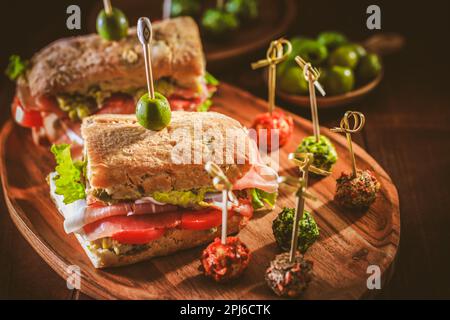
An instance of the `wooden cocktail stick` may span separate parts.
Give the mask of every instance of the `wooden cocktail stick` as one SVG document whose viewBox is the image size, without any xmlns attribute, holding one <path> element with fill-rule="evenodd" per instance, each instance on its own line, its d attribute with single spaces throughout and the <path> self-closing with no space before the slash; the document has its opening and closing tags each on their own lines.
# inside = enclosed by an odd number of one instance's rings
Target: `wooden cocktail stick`
<svg viewBox="0 0 450 320">
<path fill-rule="evenodd" d="M 163 5 L 163 20 L 170 19 L 171 15 L 172 1 L 170 0 L 164 0 Z"/>
<path fill-rule="evenodd" d="M 299 187 L 296 193 L 296 209 L 295 213 L 292 233 L 290 253 L 290 262 L 293 262 L 296 254 L 298 243 L 298 236 L 299 222 L 303 217 L 304 211 L 305 197 L 306 189 L 308 185 L 308 180 L 309 166 L 313 163 L 314 157 L 312 153 L 308 153 L 302 164 L 299 168 L 301 172 L 302 176 L 299 180 Z"/>
<path fill-rule="evenodd" d="M 107 15 L 111 15 L 112 13 L 112 6 L 110 0 L 103 0 L 104 8 Z"/>
<path fill-rule="evenodd" d="M 145 68 L 147 81 L 147 85 L 148 93 L 151 99 L 155 98 L 153 78 L 152 72 L 151 53 L 152 31 L 152 27 L 151 23 L 149 19 L 145 17 L 141 17 L 138 21 L 137 26 L 137 34 L 140 41 L 143 47 L 145 62 Z"/>
<path fill-rule="evenodd" d="M 316 142 L 319 142 L 320 138 L 320 129 L 318 113 L 317 102 L 315 89 L 316 87 L 323 96 L 326 94 L 322 87 L 318 81 L 319 77 L 320 77 L 320 73 L 317 69 L 313 68 L 311 64 L 306 62 L 300 56 L 296 56 L 295 60 L 300 67 L 302 68 L 304 77 L 308 81 L 309 87 L 310 100 L 311 108 L 311 114 L 313 125 L 313 132 Z"/>
<path fill-rule="evenodd" d="M 279 39 L 271 42 L 266 54 L 266 59 L 263 59 L 251 64 L 252 69 L 256 69 L 267 66 L 269 67 L 268 76 L 268 105 L 269 113 L 272 117 L 272 113 L 275 106 L 276 79 L 276 65 L 284 60 L 288 57 L 292 50 L 292 45 L 288 40 L 284 39 Z M 284 51 L 284 46 L 286 46 L 286 51 Z"/>
<path fill-rule="evenodd" d="M 351 134 L 361 131 L 365 123 L 365 116 L 361 112 L 353 111 L 347 111 L 344 115 L 340 122 L 340 127 L 335 127 L 330 130 L 334 132 L 345 133 L 347 139 L 349 152 L 352 160 L 352 176 L 354 179 L 357 175 L 357 170 L 355 157 L 352 145 L 352 141 Z M 354 121 L 352 129 L 350 127 L 350 122 L 349 120 L 352 116 Z"/>
<path fill-rule="evenodd" d="M 222 218 L 221 241 L 222 244 L 226 244 L 227 234 L 228 208 L 228 197 L 234 204 L 237 200 L 232 192 L 232 185 L 222 170 L 213 162 L 210 161 L 205 164 L 205 169 L 210 175 L 213 179 L 213 184 L 215 189 L 222 192 Z"/>
</svg>

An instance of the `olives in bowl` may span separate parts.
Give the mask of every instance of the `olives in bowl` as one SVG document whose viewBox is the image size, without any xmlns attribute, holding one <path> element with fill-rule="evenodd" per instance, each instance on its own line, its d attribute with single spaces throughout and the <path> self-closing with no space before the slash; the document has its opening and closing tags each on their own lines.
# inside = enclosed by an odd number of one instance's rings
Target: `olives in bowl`
<svg viewBox="0 0 450 320">
<path fill-rule="evenodd" d="M 348 93 L 364 94 L 367 86 L 369 92 L 380 80 L 383 67 L 379 56 L 366 50 L 362 45 L 349 41 L 344 34 L 334 31 L 327 31 L 319 34 L 316 39 L 296 36 L 290 39 L 293 48 L 290 57 L 285 61 L 278 65 L 277 71 L 278 85 L 278 90 L 281 96 L 288 95 L 296 95 L 298 99 L 287 99 L 301 105 L 308 105 L 308 85 L 301 70 L 294 60 L 297 55 L 320 70 L 319 82 L 323 85 L 327 97 L 317 99 L 330 101 L 330 105 L 342 104 L 338 97 L 348 97 Z"/>
</svg>

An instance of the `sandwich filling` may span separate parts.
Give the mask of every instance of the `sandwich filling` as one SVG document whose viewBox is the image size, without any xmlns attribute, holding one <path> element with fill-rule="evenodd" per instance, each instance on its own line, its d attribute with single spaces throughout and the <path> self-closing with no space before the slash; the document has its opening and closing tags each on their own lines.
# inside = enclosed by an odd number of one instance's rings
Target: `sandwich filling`
<svg viewBox="0 0 450 320">
<path fill-rule="evenodd" d="M 52 149 L 57 165 L 54 171 L 48 177 L 51 195 L 64 218 L 64 228 L 67 233 L 75 233 L 89 243 L 89 250 L 97 256 L 106 251 L 114 255 L 134 254 L 151 246 L 152 242 L 159 239 L 174 230 L 183 230 L 216 232 L 222 221 L 222 211 L 221 194 L 214 189 L 211 181 L 201 164 L 189 170 L 184 166 L 177 170 L 185 170 L 180 176 L 176 169 L 166 178 L 170 180 L 177 179 L 185 180 L 184 184 L 170 182 L 173 188 L 169 189 L 161 178 L 162 165 L 174 165 L 160 162 L 173 146 L 168 140 L 168 132 L 180 126 L 190 127 L 189 120 L 196 122 L 203 119 L 211 126 L 216 128 L 221 125 L 228 127 L 233 126 L 242 129 L 235 120 L 218 114 L 179 113 L 174 112 L 170 129 L 156 133 L 144 130 L 136 124 L 134 118 L 126 116 L 114 116 L 92 117 L 83 122 L 82 132 L 85 136 L 85 161 L 77 161 L 72 158 L 70 144 L 54 145 Z M 228 220 L 239 218 L 243 225 L 252 217 L 254 210 L 274 207 L 278 186 L 276 173 L 262 162 L 258 155 L 255 162 L 247 166 L 241 175 L 235 175 L 233 190 L 237 198 L 235 202 L 228 201 Z M 149 181 L 142 180 L 140 175 L 134 176 L 130 175 L 140 168 L 143 163 L 146 174 L 152 177 Z M 122 183 L 125 188 L 117 189 L 109 187 L 123 180 L 121 174 L 131 181 L 139 178 L 139 183 Z M 119 146 L 122 141 L 115 141 L 114 145 L 122 158 L 117 156 L 111 144 L 116 136 L 122 139 L 126 133 L 128 137 L 124 141 L 125 149 Z M 114 172 L 110 169 L 116 166 L 115 161 L 122 163 L 122 170 Z M 258 154 L 256 143 L 249 143 L 250 149 Z M 196 181 L 186 175 L 195 170 L 200 170 L 194 173 Z M 160 149 L 149 145 L 152 140 Z M 152 166 L 157 166 L 154 173 Z M 124 165 L 125 160 L 129 166 Z"/>
</svg>

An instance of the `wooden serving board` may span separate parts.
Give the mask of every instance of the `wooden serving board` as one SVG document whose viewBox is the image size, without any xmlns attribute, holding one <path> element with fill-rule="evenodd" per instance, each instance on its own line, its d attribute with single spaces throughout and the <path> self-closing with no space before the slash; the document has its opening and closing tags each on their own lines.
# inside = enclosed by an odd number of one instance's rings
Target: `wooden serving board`
<svg viewBox="0 0 450 320">
<path fill-rule="evenodd" d="M 273 237 L 271 228 L 272 222 L 283 206 L 294 207 L 294 196 L 281 193 L 275 209 L 268 214 L 258 214 L 239 235 L 253 252 L 251 264 L 241 279 L 232 283 L 217 284 L 206 278 L 198 270 L 200 253 L 203 247 L 183 251 L 170 256 L 157 258 L 131 266 L 98 270 L 93 267 L 74 236 L 65 234 L 63 227 L 63 220 L 50 200 L 45 177 L 54 168 L 52 156 L 47 149 L 34 146 L 28 131 L 8 122 L 2 130 L 0 138 L 1 174 L 6 202 L 12 219 L 22 234 L 47 263 L 66 280 L 68 265 L 78 265 L 81 270 L 81 291 L 95 298 L 112 299 L 265 299 L 277 298 L 264 283 L 264 273 L 269 263 L 279 251 Z M 310 181 L 310 192 L 319 199 L 315 202 L 307 201 L 307 208 L 312 210 L 321 230 L 320 238 L 305 255 L 314 262 L 314 278 L 302 299 L 351 299 L 363 297 L 368 291 L 366 285 L 368 265 L 378 265 L 383 273 L 383 282 L 397 252 L 400 233 L 399 201 L 396 189 L 387 173 L 359 146 L 354 147 L 359 167 L 372 169 L 382 184 L 380 195 L 372 207 L 364 215 L 341 210 L 332 200 L 335 188 L 335 180 L 342 170 L 351 170 L 345 138 L 323 128 L 323 133 L 331 138 L 339 154 L 339 159 L 331 176 L 323 179 Z M 249 126 L 255 115 L 266 110 L 266 102 L 230 85 L 222 84 L 215 98 L 215 110 L 231 116 Z M 312 132 L 311 122 L 294 115 L 295 131 L 290 143 L 280 151 L 281 174 L 297 175 L 297 169 L 287 159 L 287 154 L 295 149 L 300 140 Z"/>
</svg>

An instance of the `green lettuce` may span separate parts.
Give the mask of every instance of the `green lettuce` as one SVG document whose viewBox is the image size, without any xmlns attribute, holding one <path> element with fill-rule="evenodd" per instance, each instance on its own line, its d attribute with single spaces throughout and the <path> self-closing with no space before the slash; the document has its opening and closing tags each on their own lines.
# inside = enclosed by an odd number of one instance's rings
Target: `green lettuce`
<svg viewBox="0 0 450 320">
<path fill-rule="evenodd" d="M 71 156 L 70 145 L 66 144 L 62 144 L 58 145 L 52 145 L 51 152 L 54 154 L 57 165 L 55 169 L 57 174 L 53 179 L 56 187 L 55 193 L 64 197 L 64 203 L 68 204 L 81 199 L 85 199 L 86 195 L 85 191 L 85 187 L 82 181 L 83 173 L 85 164 L 80 161 L 73 161 Z"/>
<path fill-rule="evenodd" d="M 9 79 L 13 81 L 17 80 L 22 74 L 24 74 L 28 66 L 29 62 L 26 60 L 21 59 L 21 57 L 17 55 L 11 55 L 9 59 L 9 63 L 5 72 Z"/>
<path fill-rule="evenodd" d="M 275 204 L 277 196 L 277 193 L 269 193 L 259 189 L 255 188 L 250 190 L 252 206 L 255 210 L 258 209 L 262 208 L 267 204 L 272 209 Z"/>
<path fill-rule="evenodd" d="M 213 75 L 208 72 L 205 73 L 205 78 L 206 84 L 212 85 L 215 86 L 219 85 L 219 83 L 218 79 L 213 76 Z"/>
<path fill-rule="evenodd" d="M 200 112 L 205 112 L 209 110 L 212 105 L 212 100 L 208 99 L 205 101 L 197 107 L 197 111 Z"/>
</svg>

